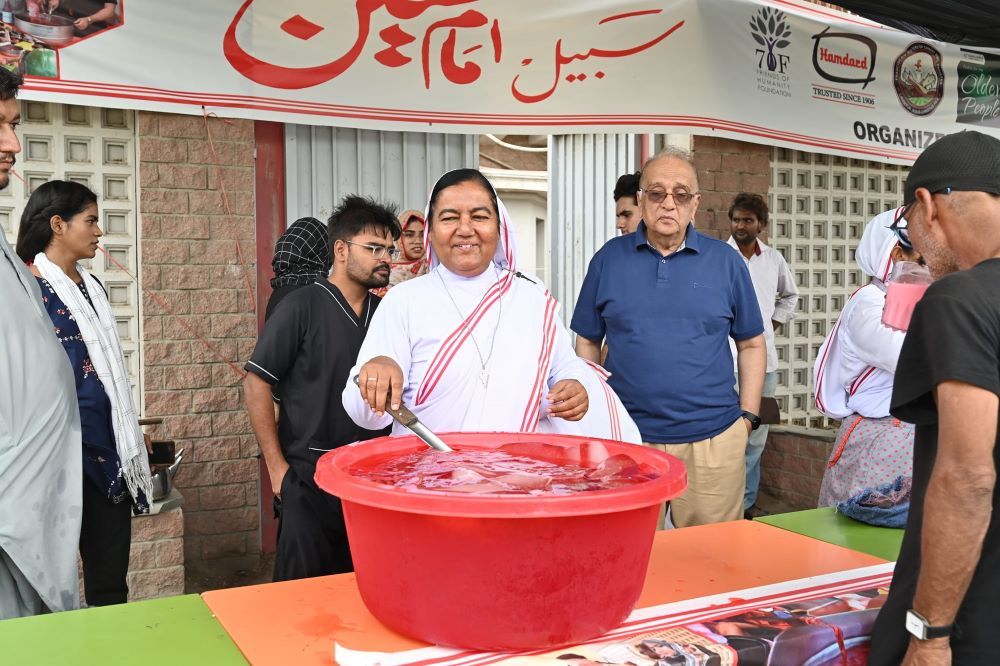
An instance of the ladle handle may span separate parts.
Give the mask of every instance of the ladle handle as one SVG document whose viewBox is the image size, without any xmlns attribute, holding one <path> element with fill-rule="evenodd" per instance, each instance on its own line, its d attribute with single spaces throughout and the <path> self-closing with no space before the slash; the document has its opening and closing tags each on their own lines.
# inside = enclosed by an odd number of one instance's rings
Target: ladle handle
<svg viewBox="0 0 1000 666">
<path fill-rule="evenodd" d="M 394 410 L 387 405 L 386 411 L 399 423 L 413 432 L 430 447 L 439 451 L 448 452 L 453 451 L 450 447 L 442 441 L 439 437 L 420 422 L 410 409 L 400 402 L 399 408 Z M 360 379 L 359 375 L 354 375 L 353 382 L 360 388 Z M 388 403 L 391 396 L 391 392 L 385 397 Z"/>
</svg>

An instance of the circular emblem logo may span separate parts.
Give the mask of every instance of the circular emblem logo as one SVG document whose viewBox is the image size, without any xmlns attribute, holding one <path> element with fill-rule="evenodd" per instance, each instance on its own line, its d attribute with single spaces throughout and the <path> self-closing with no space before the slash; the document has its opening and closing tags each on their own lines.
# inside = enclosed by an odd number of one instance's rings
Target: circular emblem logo
<svg viewBox="0 0 1000 666">
<path fill-rule="evenodd" d="M 941 54 L 932 46 L 923 42 L 913 42 L 895 59 L 893 74 L 894 85 L 899 101 L 905 110 L 916 116 L 925 116 L 931 114 L 941 102 L 944 88 L 944 77 Z"/>
</svg>

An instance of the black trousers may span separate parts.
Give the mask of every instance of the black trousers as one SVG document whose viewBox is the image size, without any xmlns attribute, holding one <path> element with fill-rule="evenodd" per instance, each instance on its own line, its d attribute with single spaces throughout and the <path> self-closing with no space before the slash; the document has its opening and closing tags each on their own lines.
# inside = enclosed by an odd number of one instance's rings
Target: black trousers
<svg viewBox="0 0 1000 666">
<path fill-rule="evenodd" d="M 275 499 L 275 510 L 279 521 L 278 526 L 274 573 L 274 581 L 284 581 L 326 575 L 351 572 L 353 568 L 341 503 L 339 499 L 302 480 L 293 468 L 289 469 L 281 483 L 281 501 Z"/>
<path fill-rule="evenodd" d="M 84 475 L 83 484 L 82 521 L 79 547 L 83 568 L 85 598 L 88 606 L 102 606 L 125 603 L 128 596 L 126 577 L 128 569 L 131 538 L 131 503 L 128 498 L 116 504 L 103 495 L 89 478 Z"/>
</svg>

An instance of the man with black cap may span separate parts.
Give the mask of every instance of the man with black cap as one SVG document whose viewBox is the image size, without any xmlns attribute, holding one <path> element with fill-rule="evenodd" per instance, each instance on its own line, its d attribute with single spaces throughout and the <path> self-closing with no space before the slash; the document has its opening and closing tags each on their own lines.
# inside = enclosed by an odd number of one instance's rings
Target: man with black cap
<svg viewBox="0 0 1000 666">
<path fill-rule="evenodd" d="M 996 664 L 1000 650 L 996 603 L 1000 596 L 1000 497 L 995 490 L 998 462 L 998 408 L 1000 404 L 1000 252 L 1000 139 L 970 131 L 944 137 L 920 154 L 906 181 L 903 206 L 894 224 L 920 252 L 937 280 L 917 305 L 898 361 L 891 406 L 892 415 L 915 424 L 913 496 L 905 535 L 888 599 L 874 628 L 869 664 Z"/>
</svg>

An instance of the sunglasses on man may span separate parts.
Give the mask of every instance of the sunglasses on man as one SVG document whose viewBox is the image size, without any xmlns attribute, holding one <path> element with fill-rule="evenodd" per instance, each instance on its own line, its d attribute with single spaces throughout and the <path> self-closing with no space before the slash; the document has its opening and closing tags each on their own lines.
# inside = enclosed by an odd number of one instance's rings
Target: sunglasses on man
<svg viewBox="0 0 1000 666">
<path fill-rule="evenodd" d="M 669 192 L 665 190 L 658 189 L 646 190 L 641 189 L 640 192 L 654 204 L 660 204 L 664 202 L 667 196 L 671 196 L 676 206 L 686 206 L 699 194 L 683 191 Z"/>
</svg>

